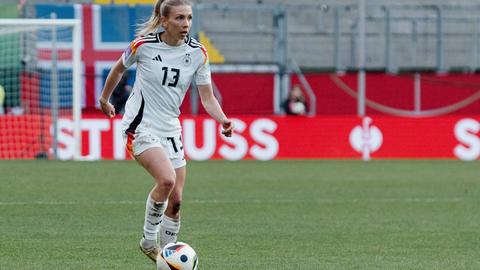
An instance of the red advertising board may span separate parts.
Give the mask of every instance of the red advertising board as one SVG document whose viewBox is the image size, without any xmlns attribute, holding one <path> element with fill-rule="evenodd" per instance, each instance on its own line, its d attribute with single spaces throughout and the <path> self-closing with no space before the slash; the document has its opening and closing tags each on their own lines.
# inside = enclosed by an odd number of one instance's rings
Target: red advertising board
<svg viewBox="0 0 480 270">
<path fill-rule="evenodd" d="M 352 116 L 324 117 L 240 116 L 233 118 L 236 129 L 235 135 L 231 139 L 220 136 L 220 127 L 215 121 L 207 117 L 184 116 L 181 120 L 183 127 L 183 141 L 187 158 L 195 160 L 218 159 L 227 159 L 231 160 L 248 159 L 268 160 L 273 159 L 303 159 L 346 158 L 350 159 L 389 158 L 440 158 L 470 160 L 480 159 L 480 117 L 467 117 L 455 116 L 417 119 L 381 116 L 360 118 Z M 129 158 L 124 149 L 120 125 L 121 119 L 106 119 L 101 114 L 84 115 L 82 126 L 83 144 L 83 155 L 92 159 L 122 159 Z M 60 144 L 62 148 L 59 152 L 61 158 L 71 158 L 69 120 L 60 124 Z"/>
<path fill-rule="evenodd" d="M 309 117 L 255 116 L 242 116 L 232 117 L 236 130 L 232 138 L 222 137 L 220 126 L 212 119 L 204 116 L 198 117 L 186 116 L 181 118 L 183 129 L 183 141 L 187 158 L 194 160 L 221 159 L 235 160 L 246 159 L 268 160 L 273 159 L 324 159 L 333 158 L 337 159 L 428 158 L 439 158 L 469 160 L 476 160 L 480 158 L 480 116 L 455 116 L 428 118 L 406 118 L 382 116 L 374 116 L 362 118 L 350 116 Z M 101 113 L 83 115 L 82 126 L 82 155 L 87 159 L 126 159 L 130 158 L 125 151 L 121 128 L 121 118 L 107 119 Z M 51 143 L 51 135 L 39 141 L 37 136 L 42 126 L 16 125 L 11 123 L 27 123 L 38 122 L 30 116 L 0 116 L 0 134 L 0 158 L 34 158 L 39 149 L 47 149 Z M 71 159 L 73 156 L 72 119 L 61 119 L 58 123 L 58 154 L 60 159 Z M 43 129 L 48 130 L 49 121 L 43 121 Z"/>
<path fill-rule="evenodd" d="M 416 90 L 414 75 L 410 74 L 397 75 L 381 73 L 366 73 L 366 114 L 371 115 L 411 115 L 424 114 L 437 117 L 447 115 L 480 115 L 480 74 L 436 74 L 424 73 L 420 75 Z M 221 95 L 222 101 L 222 107 L 227 114 L 252 115 L 270 115 L 274 113 L 274 74 L 259 74 L 215 73 L 211 75 Z M 356 73 L 347 73 L 342 75 L 321 73 L 309 73 L 304 75 L 316 98 L 316 115 L 321 116 L 346 115 L 357 115 L 357 85 L 358 79 Z M 189 96 L 182 106 L 182 113 L 191 113 Z M 297 76 L 292 76 L 292 84 L 300 84 Z M 406 114 L 398 113 L 398 111 L 406 112 Z M 304 92 L 309 102 L 309 96 Z M 205 112 L 200 107 L 200 113 Z M 416 109 L 422 112 L 415 112 Z M 303 84 L 301 88 L 305 90 Z"/>
</svg>

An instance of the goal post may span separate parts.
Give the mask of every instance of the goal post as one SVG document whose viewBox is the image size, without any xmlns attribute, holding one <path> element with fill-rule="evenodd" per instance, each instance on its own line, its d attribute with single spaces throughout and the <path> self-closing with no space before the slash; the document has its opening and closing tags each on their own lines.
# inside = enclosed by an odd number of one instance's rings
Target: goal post
<svg viewBox="0 0 480 270">
<path fill-rule="evenodd" d="M 81 59 L 81 21 L 76 19 L 0 19 L 0 159 L 23 159 L 44 158 L 81 160 L 81 109 L 82 105 L 81 76 L 82 72 Z M 59 140 L 60 136 L 68 136 L 67 140 Z M 68 145 L 59 141 L 69 141 Z"/>
</svg>

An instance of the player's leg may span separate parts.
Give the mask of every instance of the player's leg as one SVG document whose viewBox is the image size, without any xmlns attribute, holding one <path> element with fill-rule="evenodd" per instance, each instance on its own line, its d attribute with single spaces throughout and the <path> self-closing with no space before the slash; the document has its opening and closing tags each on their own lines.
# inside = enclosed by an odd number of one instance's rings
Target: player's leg
<svg viewBox="0 0 480 270">
<path fill-rule="evenodd" d="M 175 185 L 169 197 L 168 201 L 168 205 L 163 218 L 160 228 L 159 236 L 160 240 L 160 247 L 163 248 L 167 244 L 172 242 L 176 242 L 177 238 L 180 228 L 180 206 L 181 206 L 183 190 L 186 178 L 186 166 L 185 166 L 175 169 L 176 174 L 176 178 Z"/>
<path fill-rule="evenodd" d="M 171 192 L 175 184 L 175 171 L 167 155 L 161 147 L 153 147 L 146 150 L 136 157 L 137 161 L 152 175 L 155 181 L 155 185 L 149 194 L 147 200 L 146 205 L 144 225 L 144 235 L 140 242 L 140 248 L 148 257 L 155 261 L 159 250 L 156 242 L 161 220 L 167 204 L 167 199 Z"/>
</svg>

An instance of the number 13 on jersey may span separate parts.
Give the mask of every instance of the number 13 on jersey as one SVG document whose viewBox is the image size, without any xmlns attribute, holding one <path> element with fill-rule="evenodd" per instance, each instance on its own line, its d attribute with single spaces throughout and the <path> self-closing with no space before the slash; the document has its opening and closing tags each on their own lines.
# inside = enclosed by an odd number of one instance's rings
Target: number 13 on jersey
<svg viewBox="0 0 480 270">
<path fill-rule="evenodd" d="M 180 72 L 180 70 L 176 68 L 162 67 L 163 72 L 163 76 L 162 85 L 164 86 L 168 83 L 168 86 L 172 87 L 176 87 L 179 80 Z M 173 77 L 173 81 L 170 82 L 167 82 L 168 73 L 170 72 L 172 72 L 174 73 Z"/>
</svg>

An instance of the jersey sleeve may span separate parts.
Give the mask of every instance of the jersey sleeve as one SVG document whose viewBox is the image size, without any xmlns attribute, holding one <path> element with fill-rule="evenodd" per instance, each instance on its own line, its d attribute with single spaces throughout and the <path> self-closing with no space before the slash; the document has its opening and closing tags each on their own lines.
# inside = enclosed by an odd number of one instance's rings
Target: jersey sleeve
<svg viewBox="0 0 480 270">
<path fill-rule="evenodd" d="M 137 60 L 138 57 L 137 50 L 138 49 L 137 40 L 133 40 L 125 50 L 122 55 L 122 60 L 124 67 L 128 68 L 129 67 L 133 65 Z"/>
<path fill-rule="evenodd" d="M 206 49 L 202 46 L 200 48 L 202 52 L 202 59 L 203 61 L 199 66 L 196 72 L 195 77 L 195 83 L 198 85 L 204 85 L 211 84 L 211 73 L 208 56 Z"/>
</svg>

